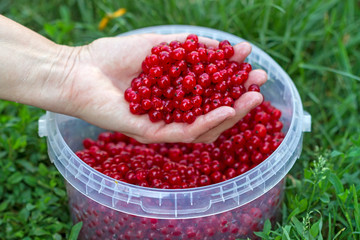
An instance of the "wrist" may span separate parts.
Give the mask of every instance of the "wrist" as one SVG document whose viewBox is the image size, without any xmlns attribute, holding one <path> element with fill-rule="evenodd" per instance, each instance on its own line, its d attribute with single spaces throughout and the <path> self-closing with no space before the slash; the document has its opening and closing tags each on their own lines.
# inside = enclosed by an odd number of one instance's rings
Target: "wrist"
<svg viewBox="0 0 360 240">
<path fill-rule="evenodd" d="M 60 111 L 67 106 L 68 102 L 66 98 L 66 87 L 71 87 L 71 74 L 75 68 L 77 56 L 82 47 L 71 47 L 59 45 L 49 40 L 27 28 L 1 15 L 0 16 L 0 63 L 0 99 L 4 99 L 34 106 L 53 111 Z"/>
<path fill-rule="evenodd" d="M 74 78 L 78 64 L 79 64 L 78 57 L 81 51 L 82 47 L 72 47 L 60 45 L 54 45 L 41 57 L 34 62 L 34 67 L 28 74 L 28 82 L 33 84 L 32 90 L 36 94 L 34 98 L 28 99 L 24 103 L 48 110 L 61 113 L 65 113 L 70 106 L 71 108 L 71 92 Z"/>
</svg>

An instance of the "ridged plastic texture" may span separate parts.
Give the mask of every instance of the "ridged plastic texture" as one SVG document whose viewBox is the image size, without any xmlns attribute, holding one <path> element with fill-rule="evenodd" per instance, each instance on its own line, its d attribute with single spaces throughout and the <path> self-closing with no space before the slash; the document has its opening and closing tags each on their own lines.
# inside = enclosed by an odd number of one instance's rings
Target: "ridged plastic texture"
<svg viewBox="0 0 360 240">
<path fill-rule="evenodd" d="M 276 151 L 258 166 L 235 178 L 216 184 L 199 188 L 175 190 L 146 188 L 117 181 L 91 168 L 79 159 L 74 152 L 82 148 L 82 140 L 86 137 L 95 137 L 103 130 L 78 119 L 64 115 L 48 112 L 39 122 L 39 136 L 47 136 L 49 157 L 69 184 L 89 198 L 107 207 L 126 213 L 134 215 L 155 218 L 191 218 L 207 216 L 227 211 L 241 206 L 259 197 L 271 189 L 284 178 L 300 155 L 302 148 L 303 131 L 310 131 L 311 116 L 304 111 L 300 97 L 294 84 L 290 78 L 278 64 L 269 56 L 256 46 L 252 45 L 252 52 L 247 59 L 254 67 L 264 69 L 268 74 L 269 79 L 262 89 L 265 99 L 271 101 L 273 105 L 281 110 L 286 136 Z M 156 33 L 165 34 L 185 32 L 220 40 L 226 39 L 235 44 L 246 40 L 231 34 L 216 30 L 202 27 L 175 25 L 167 25 L 140 29 L 128 32 L 123 35 L 146 33 Z"/>
</svg>

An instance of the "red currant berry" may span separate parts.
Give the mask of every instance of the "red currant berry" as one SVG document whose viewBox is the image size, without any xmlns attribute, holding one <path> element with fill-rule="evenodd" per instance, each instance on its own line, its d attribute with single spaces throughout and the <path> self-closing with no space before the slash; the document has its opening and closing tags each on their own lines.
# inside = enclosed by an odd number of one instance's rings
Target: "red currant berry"
<svg viewBox="0 0 360 240">
<path fill-rule="evenodd" d="M 241 70 L 245 70 L 246 72 L 250 72 L 252 69 L 251 65 L 249 63 L 243 62 L 244 63 L 240 63 L 240 68 Z"/>
<path fill-rule="evenodd" d="M 152 103 L 150 99 L 143 99 L 141 103 L 141 106 L 143 110 L 148 110 L 152 108 Z"/>
<path fill-rule="evenodd" d="M 191 98 L 191 102 L 194 108 L 197 108 L 201 106 L 202 104 L 202 97 L 200 95 L 196 95 Z"/>
<path fill-rule="evenodd" d="M 212 184 L 211 183 L 211 182 L 210 178 L 206 175 L 201 175 L 198 181 L 198 185 L 200 186 L 204 186 Z"/>
<path fill-rule="evenodd" d="M 189 91 L 190 91 L 194 88 L 196 84 L 196 80 L 194 76 L 188 75 L 184 77 L 183 82 L 183 87 Z"/>
<path fill-rule="evenodd" d="M 190 52 L 196 50 L 197 44 L 197 42 L 192 39 L 188 39 L 183 43 L 182 47 L 187 51 L 185 52 Z"/>
<path fill-rule="evenodd" d="M 248 87 L 248 91 L 251 91 L 260 92 L 260 87 L 256 84 L 252 84 Z"/>
<path fill-rule="evenodd" d="M 163 115 L 162 115 L 161 111 L 155 110 L 151 110 L 149 113 L 149 117 L 152 122 L 157 122 L 161 120 L 162 120 Z"/>
<path fill-rule="evenodd" d="M 172 51 L 171 50 L 170 56 L 172 59 L 177 60 L 183 60 L 185 57 L 185 53 L 186 55 L 185 49 L 181 47 L 179 47 L 177 48 Z"/>
<path fill-rule="evenodd" d="M 126 89 L 124 93 L 124 96 L 125 100 L 129 102 L 133 102 L 133 98 L 136 93 L 137 92 L 133 91 L 131 87 L 127 89 Z"/>
<path fill-rule="evenodd" d="M 139 94 L 142 99 L 147 99 L 151 97 L 151 91 L 148 87 L 142 86 L 140 86 L 138 92 Z"/>
<path fill-rule="evenodd" d="M 197 43 L 198 41 L 199 40 L 197 35 L 195 34 L 189 34 L 186 39 L 188 40 L 192 40 Z"/>
<path fill-rule="evenodd" d="M 210 86 L 211 82 L 211 80 L 209 74 L 205 73 L 201 74 L 198 78 L 198 84 L 204 88 L 206 88 Z"/>
<path fill-rule="evenodd" d="M 223 60 L 225 57 L 224 51 L 221 49 L 217 49 L 215 53 L 216 59 L 217 60 Z"/>
<path fill-rule="evenodd" d="M 180 76 L 181 72 L 181 68 L 179 66 L 175 65 L 174 65 L 170 67 L 169 72 L 169 76 L 173 78 L 178 78 L 176 77 Z"/>
<path fill-rule="evenodd" d="M 210 63 L 210 64 L 206 66 L 205 72 L 210 75 L 211 75 L 218 71 L 218 69 L 216 65 L 212 63 Z"/>
<path fill-rule="evenodd" d="M 129 106 L 130 106 L 130 112 L 133 114 L 137 115 L 141 114 L 141 105 L 138 103 L 131 102 Z"/>
<path fill-rule="evenodd" d="M 171 48 L 172 49 L 176 49 L 180 47 L 181 47 L 181 42 L 176 40 L 172 41 L 169 43 L 169 45 Z"/>
<path fill-rule="evenodd" d="M 189 62 L 189 63 L 194 65 L 199 63 L 200 61 L 199 53 L 197 51 L 193 51 L 189 53 L 188 53 L 186 57 L 187 62 Z"/>
<path fill-rule="evenodd" d="M 223 47 L 224 54 L 226 59 L 227 59 L 231 58 L 234 54 L 234 49 L 231 45 L 227 45 Z"/>
<path fill-rule="evenodd" d="M 153 66 L 155 67 L 151 67 L 149 70 L 149 77 L 153 78 L 157 78 L 161 76 L 163 73 L 163 69 L 159 66 Z"/>
<path fill-rule="evenodd" d="M 229 41 L 227 40 L 223 40 L 219 42 L 218 46 L 221 50 L 222 49 L 226 46 L 229 45 L 231 45 Z"/>
<path fill-rule="evenodd" d="M 180 101 L 184 99 L 185 93 L 182 89 L 176 89 L 174 93 L 174 100 L 176 100 Z"/>
<path fill-rule="evenodd" d="M 186 98 L 184 98 L 181 103 L 180 106 L 180 110 L 184 111 L 185 112 L 191 109 L 192 109 L 193 105 L 190 99 Z"/>
<path fill-rule="evenodd" d="M 221 175 L 220 171 L 217 171 L 213 172 L 210 176 L 211 180 L 213 183 L 217 183 L 222 181 L 222 173 Z"/>
<path fill-rule="evenodd" d="M 258 136 L 260 138 L 265 138 L 265 137 L 267 134 L 266 128 L 265 125 L 264 125 L 260 123 L 259 123 L 255 125 L 254 128 L 254 132 L 255 136 Z"/>
<path fill-rule="evenodd" d="M 157 83 L 158 87 L 161 89 L 165 89 L 169 87 L 171 83 L 170 80 L 169 76 L 168 75 L 164 75 L 162 76 L 161 76 Z"/>
<path fill-rule="evenodd" d="M 185 122 L 189 124 L 193 123 L 194 122 L 196 118 L 195 114 L 191 111 L 188 111 L 184 113 L 183 116 L 183 122 Z"/>
</svg>

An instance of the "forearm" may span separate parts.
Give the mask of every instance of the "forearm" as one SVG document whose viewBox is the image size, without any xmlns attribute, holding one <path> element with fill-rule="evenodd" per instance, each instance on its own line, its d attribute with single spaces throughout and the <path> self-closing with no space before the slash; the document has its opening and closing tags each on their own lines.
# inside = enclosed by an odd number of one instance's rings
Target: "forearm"
<svg viewBox="0 0 360 240">
<path fill-rule="evenodd" d="M 72 48 L 58 45 L 25 27 L 1 15 L 0 16 L 0 99 L 14 101 L 35 106 L 46 109 L 50 109 L 57 105 L 61 104 L 62 100 L 66 105 L 66 99 L 62 99 L 61 89 L 71 68 Z"/>
</svg>

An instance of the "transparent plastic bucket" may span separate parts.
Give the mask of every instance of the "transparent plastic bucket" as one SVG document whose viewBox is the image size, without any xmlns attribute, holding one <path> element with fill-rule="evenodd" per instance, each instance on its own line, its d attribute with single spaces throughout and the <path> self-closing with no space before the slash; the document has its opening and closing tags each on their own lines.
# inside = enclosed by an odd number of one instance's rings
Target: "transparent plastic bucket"
<svg viewBox="0 0 360 240">
<path fill-rule="evenodd" d="M 82 149 L 82 140 L 89 137 L 94 139 L 103 130 L 74 117 L 48 112 L 39 119 L 39 135 L 47 137 L 48 154 L 51 160 L 65 179 L 69 198 L 70 211 L 74 222 L 83 221 L 83 227 L 79 239 L 234 239 L 250 237 L 254 237 L 253 231 L 261 231 L 266 219 L 274 220 L 278 214 L 283 192 L 284 178 L 301 154 L 303 133 L 310 131 L 311 117 L 308 113 L 304 112 L 301 100 L 297 90 L 291 79 L 275 61 L 258 47 L 252 45 L 252 52 L 248 57 L 246 61 L 252 64 L 253 68 L 262 68 L 268 73 L 269 78 L 266 84 L 261 88 L 266 100 L 282 111 L 281 120 L 284 124 L 283 131 L 286 135 L 278 149 L 259 165 L 245 173 L 230 180 L 203 187 L 187 189 L 156 189 L 137 186 L 115 180 L 91 168 L 76 156 L 75 152 Z M 128 32 L 122 35 L 145 33 L 156 33 L 165 34 L 185 32 L 220 40 L 227 39 L 232 45 L 246 40 L 233 35 L 217 30 L 201 27 L 178 25 L 167 25 L 140 29 Z"/>
</svg>

